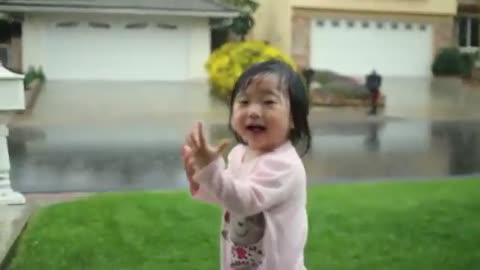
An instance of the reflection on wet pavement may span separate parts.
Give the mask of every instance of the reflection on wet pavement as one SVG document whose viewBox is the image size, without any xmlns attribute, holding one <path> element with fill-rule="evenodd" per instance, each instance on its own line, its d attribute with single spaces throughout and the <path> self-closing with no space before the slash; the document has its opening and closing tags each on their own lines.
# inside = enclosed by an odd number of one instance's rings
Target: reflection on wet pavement
<svg viewBox="0 0 480 270">
<path fill-rule="evenodd" d="M 187 188 L 180 158 L 180 148 L 187 128 L 178 127 L 150 126 L 144 126 L 116 128 L 83 127 L 51 127 L 47 128 L 21 127 L 12 127 L 9 139 L 9 148 L 12 160 L 11 178 L 15 189 L 24 192 L 107 191 L 118 190 L 171 189 Z M 313 125 L 313 150 L 304 158 L 310 183 L 312 184 L 324 181 L 341 180 L 363 181 L 373 179 L 413 177 L 438 177 L 452 175 L 480 174 L 480 121 L 431 122 L 425 121 L 364 121 L 355 123 L 326 123 Z M 213 141 L 229 136 L 228 128 L 223 124 L 209 126 L 210 136 Z"/>
<path fill-rule="evenodd" d="M 10 124 L 11 132 L 9 143 L 12 160 L 12 185 L 21 192 L 95 191 L 186 188 L 186 184 L 180 158 L 180 148 L 187 129 L 198 119 L 203 119 L 209 127 L 213 139 L 219 139 L 230 135 L 226 127 L 228 112 L 225 104 L 209 96 L 207 82 L 170 83 L 164 82 L 74 82 L 49 81 L 32 115 L 17 115 Z M 314 107 L 310 119 L 313 131 L 313 149 L 304 159 L 310 183 L 345 180 L 354 181 L 389 178 L 423 178 L 480 173 L 480 105 L 480 91 L 467 89 L 458 81 L 432 80 L 428 78 L 386 78 L 382 90 L 387 98 L 387 105 L 379 118 L 368 118 L 365 109 Z"/>
</svg>

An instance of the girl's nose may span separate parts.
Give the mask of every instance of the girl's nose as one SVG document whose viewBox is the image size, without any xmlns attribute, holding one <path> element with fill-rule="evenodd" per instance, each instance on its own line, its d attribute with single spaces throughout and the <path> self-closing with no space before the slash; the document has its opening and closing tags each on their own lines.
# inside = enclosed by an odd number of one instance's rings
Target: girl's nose
<svg viewBox="0 0 480 270">
<path fill-rule="evenodd" d="M 258 118 L 260 116 L 260 112 L 261 110 L 260 106 L 255 104 L 251 104 L 249 107 L 248 112 L 248 116 L 252 118 Z"/>
</svg>

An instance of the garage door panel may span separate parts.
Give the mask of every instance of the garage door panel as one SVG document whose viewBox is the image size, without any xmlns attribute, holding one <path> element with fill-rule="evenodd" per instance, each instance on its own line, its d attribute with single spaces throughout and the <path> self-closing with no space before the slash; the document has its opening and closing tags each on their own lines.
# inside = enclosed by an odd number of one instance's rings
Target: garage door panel
<svg viewBox="0 0 480 270">
<path fill-rule="evenodd" d="M 79 26 L 72 28 L 57 27 L 53 24 L 47 28 L 46 38 L 47 42 L 45 68 L 51 79 L 106 80 L 183 80 L 187 78 L 188 56 L 188 27 L 180 27 L 176 29 L 165 29 L 157 27 L 156 21 L 149 21 L 147 28 L 137 29 L 126 29 L 125 25 L 129 22 L 119 21 L 106 22 L 111 27 L 107 29 L 99 28 L 92 28 L 87 21 L 82 21 Z"/>
<path fill-rule="evenodd" d="M 312 21 L 311 58 L 312 67 L 318 69 L 327 69 L 355 76 L 363 76 L 374 69 L 387 76 L 430 76 L 430 65 L 432 58 L 432 30 L 429 26 L 424 29 L 418 24 L 395 22 L 397 27 L 392 27 L 393 22 L 359 21 L 349 22 L 345 20 L 340 20 L 335 23 L 330 19 L 321 19 L 319 24 L 317 19 Z M 368 27 L 364 27 L 364 23 L 368 23 Z M 377 27 L 380 22 L 382 27 Z"/>
</svg>

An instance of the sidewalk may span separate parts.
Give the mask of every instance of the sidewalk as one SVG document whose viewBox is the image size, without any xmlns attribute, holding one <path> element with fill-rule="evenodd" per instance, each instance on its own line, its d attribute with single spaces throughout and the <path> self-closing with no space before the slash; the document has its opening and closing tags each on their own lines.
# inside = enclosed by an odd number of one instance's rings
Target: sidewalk
<svg viewBox="0 0 480 270">
<path fill-rule="evenodd" d="M 32 207 L 28 204 L 23 206 L 0 206 L 0 262 L 3 262 L 11 246 L 14 244 L 15 240 L 23 229 L 27 221 L 31 214 Z M 2 266 L 4 264 L 0 264 Z"/>
</svg>

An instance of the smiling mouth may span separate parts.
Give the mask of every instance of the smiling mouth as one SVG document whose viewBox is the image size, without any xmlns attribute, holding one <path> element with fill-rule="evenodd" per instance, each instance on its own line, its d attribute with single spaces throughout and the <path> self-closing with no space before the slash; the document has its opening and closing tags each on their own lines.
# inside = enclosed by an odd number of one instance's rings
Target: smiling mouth
<svg viewBox="0 0 480 270">
<path fill-rule="evenodd" d="M 247 124 L 246 129 L 254 133 L 258 133 L 263 132 L 266 130 L 266 127 L 262 125 L 250 124 L 252 125 L 248 125 Z"/>
</svg>

